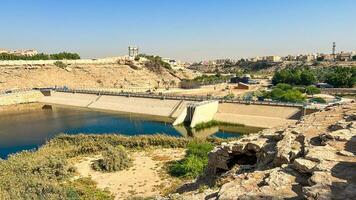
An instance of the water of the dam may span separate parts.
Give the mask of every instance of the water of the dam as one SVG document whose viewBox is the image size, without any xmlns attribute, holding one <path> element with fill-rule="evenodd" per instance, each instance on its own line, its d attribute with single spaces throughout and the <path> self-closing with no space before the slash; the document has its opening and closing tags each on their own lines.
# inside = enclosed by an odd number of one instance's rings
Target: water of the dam
<svg viewBox="0 0 356 200">
<path fill-rule="evenodd" d="M 24 150 L 35 149 L 50 139 L 61 133 L 72 134 L 109 134 L 140 135 L 165 134 L 172 136 L 183 137 L 208 137 L 213 136 L 223 138 L 238 137 L 242 134 L 256 132 L 262 129 L 250 127 L 238 127 L 234 126 L 226 127 L 214 127 L 198 131 L 189 130 L 183 126 L 171 126 L 172 120 L 168 119 L 145 116 L 137 116 L 126 114 L 122 114 L 98 111 L 94 110 L 69 107 L 34 105 L 23 106 L 21 110 L 13 111 L 0 112 L 0 158 L 6 158 L 11 154 Z"/>
</svg>

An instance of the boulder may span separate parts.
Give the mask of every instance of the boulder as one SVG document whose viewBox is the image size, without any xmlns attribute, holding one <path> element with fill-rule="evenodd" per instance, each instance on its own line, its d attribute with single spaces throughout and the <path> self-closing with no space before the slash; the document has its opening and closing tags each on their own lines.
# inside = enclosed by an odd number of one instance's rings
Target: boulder
<svg viewBox="0 0 356 200">
<path fill-rule="evenodd" d="M 66 67 L 65 70 L 69 72 L 73 71 L 72 70 L 72 68 L 68 67 Z"/>
<path fill-rule="evenodd" d="M 299 195 L 293 190 L 293 183 L 295 183 L 296 177 L 286 172 L 280 168 L 273 168 L 275 169 L 264 171 L 256 171 L 252 173 L 246 174 L 242 174 L 235 179 L 234 181 L 224 184 L 221 188 L 218 194 L 218 200 L 244 199 L 278 199 L 295 198 Z"/>
<path fill-rule="evenodd" d="M 297 139 L 299 135 L 294 134 L 291 132 L 285 132 L 283 136 L 283 139 L 279 141 L 278 142 L 275 149 L 277 153 L 273 161 L 275 166 L 280 166 L 283 164 L 287 164 L 291 162 L 291 160 L 295 159 L 301 152 L 301 145 Z"/>
<path fill-rule="evenodd" d="M 313 161 L 301 158 L 296 158 L 298 159 L 295 159 L 292 166 L 297 170 L 303 173 L 309 173 L 313 172 L 313 170 L 318 163 Z"/>
<path fill-rule="evenodd" d="M 331 131 L 335 131 L 343 129 L 346 129 L 348 127 L 349 123 L 349 122 L 342 121 L 338 121 L 338 122 L 329 126 L 328 129 Z"/>
<path fill-rule="evenodd" d="M 352 137 L 356 136 L 356 132 L 353 128 L 353 130 L 347 129 L 340 129 L 342 130 L 333 131 L 329 133 L 327 133 L 327 135 L 328 137 L 338 141 L 350 141 Z"/>
</svg>

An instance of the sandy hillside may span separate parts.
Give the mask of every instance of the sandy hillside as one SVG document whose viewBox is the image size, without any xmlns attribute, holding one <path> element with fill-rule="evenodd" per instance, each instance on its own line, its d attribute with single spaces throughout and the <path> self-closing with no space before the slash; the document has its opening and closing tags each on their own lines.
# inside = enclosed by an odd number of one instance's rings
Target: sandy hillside
<svg viewBox="0 0 356 200">
<path fill-rule="evenodd" d="M 191 71 L 187 70 L 182 71 L 180 70 L 170 72 L 164 68 L 161 73 L 156 73 L 144 68 L 134 69 L 126 65 L 112 64 L 104 64 L 102 65 L 73 65 L 66 69 L 59 68 L 53 65 L 28 67 L 22 66 L 0 67 L 0 90 L 16 88 L 23 88 L 56 86 L 83 87 L 104 87 L 108 88 L 137 87 L 153 87 L 158 86 L 163 87 L 164 82 L 169 83 L 173 85 L 179 83 L 181 78 L 190 78 L 192 75 Z"/>
</svg>

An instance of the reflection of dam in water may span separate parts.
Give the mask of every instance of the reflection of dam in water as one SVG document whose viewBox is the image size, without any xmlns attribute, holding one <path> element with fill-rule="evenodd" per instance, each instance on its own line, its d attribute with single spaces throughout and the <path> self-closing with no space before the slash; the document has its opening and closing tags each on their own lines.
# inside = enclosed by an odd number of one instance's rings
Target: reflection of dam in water
<svg viewBox="0 0 356 200">
<path fill-rule="evenodd" d="M 211 136 L 213 136 L 225 138 L 226 136 L 223 135 L 228 135 L 237 131 L 238 131 L 239 134 L 244 134 L 255 133 L 259 131 L 263 130 L 263 128 L 254 127 L 240 126 L 234 126 L 220 125 L 202 129 L 198 130 L 194 129 L 196 128 L 191 128 L 187 126 L 178 125 L 180 126 L 174 126 L 175 130 L 185 137 L 204 138 Z"/>
<path fill-rule="evenodd" d="M 178 137 L 191 135 L 184 127 L 176 127 L 172 126 L 173 119 L 167 117 L 127 114 L 122 114 L 115 112 L 102 112 L 86 108 L 55 106 L 44 106 L 40 104 L 15 105 L 11 110 L 0 112 L 0 157 L 3 158 L 9 154 L 24 150 L 36 148 L 60 133 L 75 134 L 87 134 L 91 133 L 96 134 L 109 134 L 116 133 L 126 135 L 141 135 L 164 134 Z M 211 129 L 200 132 L 195 132 L 196 137 L 214 136 L 223 138 L 232 137 L 238 137 L 245 131 L 240 131 L 239 128 L 225 131 L 216 127 Z"/>
</svg>

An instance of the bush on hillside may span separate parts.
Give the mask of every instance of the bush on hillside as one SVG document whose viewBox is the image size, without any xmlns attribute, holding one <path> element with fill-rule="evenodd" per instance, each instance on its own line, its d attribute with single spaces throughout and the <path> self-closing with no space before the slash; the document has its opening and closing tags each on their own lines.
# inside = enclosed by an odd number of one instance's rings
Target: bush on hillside
<svg viewBox="0 0 356 200">
<path fill-rule="evenodd" d="M 197 81 L 185 79 L 181 81 L 180 84 L 180 88 L 186 89 L 190 89 L 199 88 L 200 86 L 200 85 Z"/>
<path fill-rule="evenodd" d="M 110 194 L 111 193 L 107 190 L 101 190 L 97 188 L 96 182 L 95 182 L 89 178 L 80 178 L 78 179 L 68 183 L 65 188 L 67 200 L 82 200 L 91 199 L 106 200 L 110 200 L 114 199 L 114 196 Z"/>
<path fill-rule="evenodd" d="M 201 85 L 206 85 L 213 84 L 222 83 L 226 82 L 230 80 L 231 76 L 224 76 L 219 73 L 214 74 L 216 75 L 205 75 L 205 74 L 194 78 L 193 80 L 200 84 Z"/>
<path fill-rule="evenodd" d="M 305 68 L 299 69 L 284 69 L 276 72 L 272 78 L 272 82 L 275 86 L 279 83 L 286 83 L 292 85 L 311 85 L 316 82 L 325 82 L 337 88 L 344 87 L 349 88 L 354 86 L 356 82 L 356 66 L 348 67 L 344 67 L 339 66 L 335 67 L 323 68 L 309 69 Z"/>
<path fill-rule="evenodd" d="M 321 90 L 315 86 L 313 85 L 305 87 L 305 92 L 309 95 L 320 94 Z"/>
<path fill-rule="evenodd" d="M 68 66 L 66 64 L 61 61 L 58 61 L 54 62 L 54 65 L 62 69 L 64 69 Z"/>
<path fill-rule="evenodd" d="M 186 152 L 186 156 L 182 160 L 171 163 L 168 168 L 169 173 L 173 176 L 185 178 L 195 178 L 202 174 L 203 173 L 205 168 L 208 163 L 208 153 L 213 149 L 213 145 L 210 143 L 205 142 L 201 143 L 197 142 L 191 142 L 188 146 Z"/>
<path fill-rule="evenodd" d="M 18 55 L 3 53 L 0 54 L 0 60 L 62 60 L 66 59 L 69 60 L 73 60 L 80 59 L 80 58 L 79 54 L 75 53 L 63 52 L 56 54 L 47 54 L 41 53 L 31 56 Z"/>
<path fill-rule="evenodd" d="M 272 83 L 275 85 L 277 85 L 279 83 L 286 83 L 292 85 L 310 85 L 316 82 L 316 78 L 314 74 L 311 70 L 307 69 L 283 69 L 281 70 L 276 72 L 273 77 L 272 79 Z"/>
<path fill-rule="evenodd" d="M 235 97 L 236 96 L 232 93 L 230 93 L 226 95 L 222 98 L 225 100 L 233 100 Z"/>
<path fill-rule="evenodd" d="M 333 85 L 334 87 L 341 88 L 350 88 L 354 86 L 356 82 L 356 67 L 354 66 L 352 67 L 333 67 L 331 71 L 326 75 L 326 82 L 329 84 Z"/>
<path fill-rule="evenodd" d="M 295 103 L 301 103 L 305 101 L 306 99 L 305 95 L 297 88 L 294 88 L 288 84 L 277 84 L 277 85 L 272 91 L 264 93 L 264 97 L 267 98 L 277 101 Z"/>
<path fill-rule="evenodd" d="M 150 70 L 154 72 L 160 73 L 161 72 L 161 68 L 164 68 L 170 70 L 172 69 L 169 63 L 163 61 L 161 57 L 157 56 L 148 55 L 144 54 L 141 54 L 137 57 L 143 57 L 147 59 L 148 60 L 145 64 L 145 67 Z"/>
<path fill-rule="evenodd" d="M 290 84 L 282 83 L 280 83 L 276 85 L 276 88 L 278 88 L 284 91 L 285 91 L 289 90 L 293 88 Z"/>
<path fill-rule="evenodd" d="M 121 170 L 128 168 L 132 165 L 132 161 L 128 156 L 126 152 L 122 146 L 120 147 L 121 146 L 114 148 L 110 148 L 106 151 L 103 153 L 102 158 L 97 160 L 92 163 L 92 168 L 97 171 L 108 172 L 113 172 Z"/>
<path fill-rule="evenodd" d="M 312 98 L 309 100 L 310 102 L 319 103 L 326 103 L 326 100 L 320 97 L 316 97 Z"/>
</svg>

